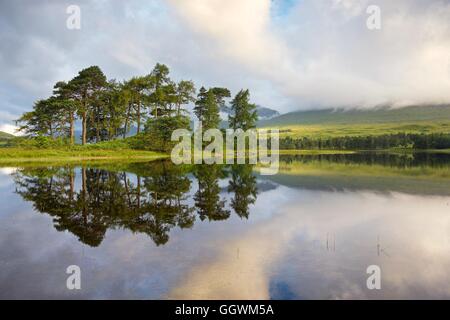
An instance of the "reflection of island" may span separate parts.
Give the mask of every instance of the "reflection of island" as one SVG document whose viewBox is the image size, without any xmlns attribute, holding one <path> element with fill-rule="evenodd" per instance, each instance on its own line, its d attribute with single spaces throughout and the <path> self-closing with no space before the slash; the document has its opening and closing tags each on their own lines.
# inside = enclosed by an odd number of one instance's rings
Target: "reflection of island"
<svg viewBox="0 0 450 320">
<path fill-rule="evenodd" d="M 235 196 L 234 197 L 231 202 L 232 207 L 238 216 L 248 218 L 249 212 L 249 205 L 255 203 L 257 195 L 256 178 L 252 172 L 254 168 L 250 165 L 232 165 L 231 176 L 228 191 L 233 192 Z"/>
<path fill-rule="evenodd" d="M 226 178 L 226 173 L 220 165 L 197 165 L 194 171 L 194 175 L 198 182 L 198 190 L 194 197 L 196 208 L 201 220 L 208 218 L 208 220 L 225 220 L 229 218 L 230 212 L 225 209 L 225 201 L 220 199 L 220 195 L 219 178 Z"/>
<path fill-rule="evenodd" d="M 69 231 L 78 237 L 79 241 L 94 247 L 100 245 L 108 228 L 122 228 L 138 233 L 146 233 L 158 246 L 167 243 L 172 227 L 191 228 L 195 222 L 195 211 L 202 220 L 224 220 L 230 218 L 230 211 L 226 209 L 226 203 L 220 196 L 219 179 L 226 178 L 229 172 L 224 166 L 202 165 L 191 168 L 176 166 L 166 161 L 157 161 L 140 165 L 134 164 L 131 169 L 136 175 L 125 172 L 116 172 L 94 168 L 34 168 L 18 170 L 15 174 L 16 191 L 26 200 L 33 202 L 36 211 L 50 214 L 53 218 L 55 227 L 58 231 Z M 240 217 L 248 217 L 250 204 L 256 201 L 256 180 L 252 173 L 252 167 L 248 165 L 231 166 L 231 176 L 229 184 L 229 191 L 235 193 L 230 205 Z M 194 196 L 194 201 L 189 201 L 188 195 L 193 181 L 188 176 L 192 171 L 199 187 Z"/>
</svg>

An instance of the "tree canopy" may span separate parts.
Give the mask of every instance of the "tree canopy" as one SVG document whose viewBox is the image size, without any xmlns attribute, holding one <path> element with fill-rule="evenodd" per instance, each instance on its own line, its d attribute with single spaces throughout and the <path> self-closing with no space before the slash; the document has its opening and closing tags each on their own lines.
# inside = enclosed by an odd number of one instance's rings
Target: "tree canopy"
<svg viewBox="0 0 450 320">
<path fill-rule="evenodd" d="M 147 75 L 137 76 L 121 81 L 107 78 L 99 66 L 91 66 L 82 70 L 70 81 L 58 81 L 54 86 L 52 94 L 49 98 L 36 101 L 32 110 L 23 114 L 17 121 L 21 131 L 32 137 L 45 137 L 66 139 L 70 145 L 76 144 L 76 126 L 81 126 L 81 144 L 86 144 L 125 138 L 134 127 L 138 136 L 147 141 L 151 150 L 166 151 L 170 146 L 170 138 L 173 130 L 181 128 L 190 128 L 191 121 L 186 105 L 194 105 L 194 113 L 206 128 L 220 128 L 220 109 L 231 95 L 230 90 L 222 87 L 201 88 L 198 93 L 192 80 L 181 80 L 177 82 L 171 79 L 169 67 L 158 62 Z M 249 103 L 249 94 L 248 90 L 239 92 L 233 101 L 234 114 L 232 124 L 242 128 L 253 127 L 255 123 L 254 105 Z"/>
<path fill-rule="evenodd" d="M 251 129 L 256 127 L 256 123 L 258 118 L 256 110 L 256 105 L 250 103 L 250 95 L 249 90 L 240 90 L 234 98 L 231 103 L 232 114 L 229 115 L 229 126 L 234 129 L 239 129 L 246 130 Z"/>
</svg>

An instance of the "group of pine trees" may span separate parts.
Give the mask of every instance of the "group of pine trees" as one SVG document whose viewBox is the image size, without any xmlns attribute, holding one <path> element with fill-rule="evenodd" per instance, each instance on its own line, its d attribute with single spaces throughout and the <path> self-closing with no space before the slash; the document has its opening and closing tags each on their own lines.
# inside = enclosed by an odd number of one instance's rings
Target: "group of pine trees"
<svg viewBox="0 0 450 320">
<path fill-rule="evenodd" d="M 19 130 L 32 137 L 42 136 L 67 140 L 69 144 L 74 145 L 76 140 L 76 124 L 81 123 L 81 144 L 113 140 L 117 138 L 125 138 L 132 128 L 136 128 L 137 136 L 143 133 L 147 134 L 147 140 L 143 134 L 144 142 L 151 144 L 148 149 L 167 151 L 172 131 L 181 128 L 190 128 L 191 121 L 185 106 L 195 103 L 194 112 L 205 128 L 219 128 L 221 120 L 219 112 L 226 99 L 232 96 L 227 88 L 200 88 L 198 96 L 193 82 L 184 80 L 177 83 L 170 78 L 169 69 L 166 65 L 158 63 L 148 75 L 137 77 L 121 82 L 114 80 L 109 80 L 97 65 L 82 70 L 70 81 L 56 83 L 51 97 L 36 102 L 32 111 L 24 113 L 18 121 Z M 249 103 L 249 90 L 241 90 L 231 102 L 233 113 L 229 120 L 231 127 L 246 129 L 256 126 L 256 106 Z"/>
</svg>

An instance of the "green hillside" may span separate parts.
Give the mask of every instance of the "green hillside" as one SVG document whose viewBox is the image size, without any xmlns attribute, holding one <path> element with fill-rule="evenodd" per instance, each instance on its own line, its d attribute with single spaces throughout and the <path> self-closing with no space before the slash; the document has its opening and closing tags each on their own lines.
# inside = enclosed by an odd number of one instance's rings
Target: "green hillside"
<svg viewBox="0 0 450 320">
<path fill-rule="evenodd" d="M 0 146 L 3 146 L 7 144 L 9 140 L 10 140 L 15 137 L 14 136 L 8 133 L 7 133 L 0 131 Z"/>
<path fill-rule="evenodd" d="M 278 127 L 281 131 L 281 136 L 302 137 L 322 137 L 351 136 L 393 134 L 400 132 L 409 133 L 450 133 L 450 105 L 436 105 L 434 106 L 414 106 L 396 109 L 384 108 L 379 108 L 368 110 L 336 110 L 332 109 L 291 112 L 269 120 L 259 122 L 258 127 Z"/>
<path fill-rule="evenodd" d="M 400 122 L 431 121 L 439 121 L 443 120 L 450 121 L 450 105 L 434 105 L 432 106 L 413 106 L 393 109 L 385 107 L 366 110 L 352 109 L 354 110 L 332 109 L 301 111 L 288 113 L 268 120 L 260 121 L 259 126 L 263 127 L 306 124 L 326 124 L 324 123 L 334 124 L 374 123 Z"/>
<path fill-rule="evenodd" d="M 4 132 L 0 131 L 0 139 L 4 140 L 5 139 L 10 139 L 14 137 L 14 135 Z"/>
</svg>

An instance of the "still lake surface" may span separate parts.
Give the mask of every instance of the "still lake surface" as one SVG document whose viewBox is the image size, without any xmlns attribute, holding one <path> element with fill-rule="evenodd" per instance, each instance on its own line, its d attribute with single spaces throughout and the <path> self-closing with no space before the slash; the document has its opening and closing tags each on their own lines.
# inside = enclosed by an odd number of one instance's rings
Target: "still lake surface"
<svg viewBox="0 0 450 320">
<path fill-rule="evenodd" d="M 0 298 L 85 299 L 129 298 L 150 299 L 407 299 L 450 298 L 450 154 L 433 154 L 425 153 L 405 155 L 367 153 L 313 156 L 282 156 L 279 175 L 261 176 L 257 168 L 249 165 L 179 167 L 165 161 L 132 164 L 106 163 L 61 167 L 51 164 L 18 168 L 0 168 L 0 196 L 2 204 L 0 214 Z M 81 290 L 68 290 L 66 268 L 77 264 L 81 269 Z M 381 290 L 368 290 L 366 268 L 377 264 L 381 269 Z"/>
</svg>

